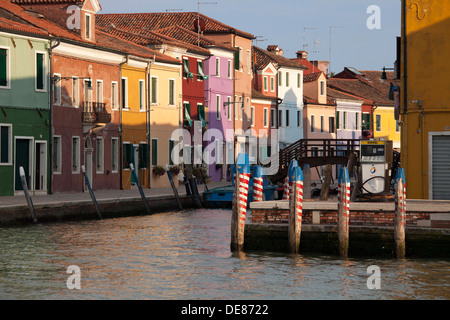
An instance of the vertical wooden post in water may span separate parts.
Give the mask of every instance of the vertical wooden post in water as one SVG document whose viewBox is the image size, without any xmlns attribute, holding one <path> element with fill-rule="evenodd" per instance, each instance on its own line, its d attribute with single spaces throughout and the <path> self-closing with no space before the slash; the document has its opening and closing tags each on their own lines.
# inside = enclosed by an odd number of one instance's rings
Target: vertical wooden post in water
<svg viewBox="0 0 450 320">
<path fill-rule="evenodd" d="M 395 188 L 395 220 L 394 235 L 396 247 L 396 254 L 397 258 L 404 258 L 406 253 L 405 238 L 406 211 L 406 188 L 405 173 L 403 168 L 399 168 L 397 171 L 395 181 L 396 181 Z"/>
<path fill-rule="evenodd" d="M 172 174 L 169 169 L 168 165 L 166 163 L 166 170 L 169 180 L 170 183 L 175 197 L 177 202 L 180 209 L 181 210 L 183 209 L 179 196 L 178 191 L 175 186 L 173 179 Z"/>
<path fill-rule="evenodd" d="M 91 186 L 90 182 L 86 173 L 86 170 L 84 165 L 80 168 L 82 168 L 82 170 L 86 185 L 88 189 L 92 202 L 93 202 L 96 209 L 97 213 L 99 219 L 102 219 L 99 206 L 94 193 Z"/>
<path fill-rule="evenodd" d="M 245 225 L 248 194 L 248 189 L 250 177 L 250 170 L 248 154 L 239 154 L 236 165 L 236 176 L 233 195 L 233 210 L 232 215 L 231 238 L 231 251 L 242 251 L 244 246 L 244 241 Z"/>
<path fill-rule="evenodd" d="M 290 208 L 289 217 L 289 249 L 291 253 L 299 253 L 301 232 L 302 220 L 303 196 L 303 173 L 300 167 L 294 167 L 290 175 L 290 178 L 293 183 L 293 195 L 290 199 L 289 208 Z"/>
<path fill-rule="evenodd" d="M 347 168 L 341 168 L 338 183 L 339 183 L 338 192 L 338 232 L 339 252 L 342 257 L 348 257 L 349 235 L 349 217 L 350 209 L 349 211 L 350 199 L 350 182 L 348 170 Z"/>
<path fill-rule="evenodd" d="M 320 199 L 321 201 L 325 201 L 328 200 L 329 191 L 332 177 L 332 166 L 329 164 L 325 166 L 324 181 L 321 190 Z"/>
<path fill-rule="evenodd" d="M 142 199 L 146 208 L 148 214 L 151 214 L 151 212 L 146 199 L 145 195 L 141 186 L 139 182 L 138 176 L 137 175 L 135 171 L 134 165 L 131 162 L 130 164 L 130 168 L 135 180 L 137 185 Z"/>
<path fill-rule="evenodd" d="M 29 208 L 31 213 L 32 217 L 34 223 L 38 223 L 37 222 L 36 214 L 32 199 L 29 193 L 26 179 L 25 172 L 23 167 L 19 167 L 19 172 L 23 189 Z"/>
<path fill-rule="evenodd" d="M 311 199 L 311 169 L 309 165 L 307 164 L 306 163 L 303 167 L 304 185 L 304 199 Z"/>
</svg>

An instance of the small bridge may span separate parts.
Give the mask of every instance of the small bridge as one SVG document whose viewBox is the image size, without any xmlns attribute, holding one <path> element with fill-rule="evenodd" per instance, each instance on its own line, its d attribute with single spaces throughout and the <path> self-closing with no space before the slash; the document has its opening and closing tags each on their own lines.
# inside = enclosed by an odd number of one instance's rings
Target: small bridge
<svg viewBox="0 0 450 320">
<path fill-rule="evenodd" d="M 334 165 L 338 164 L 347 165 L 351 154 L 358 152 L 360 148 L 360 140 L 356 139 L 302 139 L 281 150 L 278 155 L 279 163 L 278 172 L 270 178 L 273 184 L 283 179 L 287 176 L 289 166 L 292 160 L 297 160 L 300 167 L 302 167 L 306 164 L 312 168 L 329 164 Z"/>
</svg>

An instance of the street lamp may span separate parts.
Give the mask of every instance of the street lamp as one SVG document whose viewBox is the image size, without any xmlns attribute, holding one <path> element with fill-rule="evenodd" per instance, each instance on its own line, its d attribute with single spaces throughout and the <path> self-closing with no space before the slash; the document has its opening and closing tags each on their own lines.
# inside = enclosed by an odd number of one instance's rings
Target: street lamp
<svg viewBox="0 0 450 320">
<path fill-rule="evenodd" d="M 389 68 L 383 67 L 383 70 L 381 76 L 381 80 L 387 80 L 387 77 L 386 70 L 393 70 L 394 72 L 395 68 Z"/>
<path fill-rule="evenodd" d="M 88 80 L 87 82 L 87 86 L 88 90 L 93 90 L 92 84 L 92 80 L 91 78 L 79 77 L 61 77 L 54 75 L 52 81 L 53 84 L 55 84 L 60 81 L 63 80 L 80 79 L 84 80 Z"/>
</svg>

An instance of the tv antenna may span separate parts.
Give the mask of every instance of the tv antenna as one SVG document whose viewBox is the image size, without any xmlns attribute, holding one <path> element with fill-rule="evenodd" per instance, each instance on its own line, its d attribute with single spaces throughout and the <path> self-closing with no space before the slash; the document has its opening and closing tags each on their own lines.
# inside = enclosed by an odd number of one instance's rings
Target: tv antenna
<svg viewBox="0 0 450 320">
<path fill-rule="evenodd" d="M 268 41 L 268 39 L 260 39 L 264 37 L 262 36 L 256 36 L 255 39 L 255 46 L 258 47 L 258 42 L 261 42 Z"/>
<path fill-rule="evenodd" d="M 166 9 L 166 12 L 170 12 L 183 11 L 183 9 Z"/>
<path fill-rule="evenodd" d="M 318 28 L 312 27 L 304 27 L 303 34 L 303 49 L 305 52 L 308 46 L 309 46 L 307 42 L 306 35 L 306 30 L 315 30 Z"/>
<path fill-rule="evenodd" d="M 199 1 L 197 2 L 198 6 L 198 12 L 196 24 L 197 24 L 198 42 L 198 46 L 200 46 L 200 32 L 202 32 L 205 26 L 201 26 L 200 15 L 200 5 L 206 5 L 213 4 L 217 4 L 217 2 L 201 2 Z"/>
<path fill-rule="evenodd" d="M 329 75 L 331 76 L 332 71 L 331 70 L 331 66 L 332 48 L 332 29 L 335 28 L 344 28 L 341 26 L 330 26 L 329 29 L 329 38 L 330 36 L 329 43 L 329 65 L 328 63 Z"/>
</svg>

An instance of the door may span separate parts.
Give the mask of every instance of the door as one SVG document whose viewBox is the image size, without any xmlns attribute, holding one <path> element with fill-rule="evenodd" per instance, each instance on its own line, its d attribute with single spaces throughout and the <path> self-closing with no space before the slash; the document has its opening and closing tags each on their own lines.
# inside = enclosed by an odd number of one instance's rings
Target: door
<svg viewBox="0 0 450 320">
<path fill-rule="evenodd" d="M 37 191 L 47 191 L 47 156 L 46 158 L 47 152 L 47 146 L 45 142 L 36 142 L 35 149 L 35 175 L 34 173 L 35 189 Z"/>
<path fill-rule="evenodd" d="M 450 200 L 450 194 L 448 190 L 450 190 L 450 135 L 432 135 L 431 138 L 432 139 L 431 144 L 431 180 L 432 182 L 430 187 L 432 194 L 432 200 Z"/>
<path fill-rule="evenodd" d="M 20 175 L 19 168 L 23 166 L 25 174 L 28 188 L 30 189 L 34 186 L 31 183 L 31 174 L 32 168 L 30 159 L 31 151 L 30 149 L 31 141 L 30 139 L 22 138 L 17 138 L 15 142 L 16 149 L 15 156 L 15 191 L 23 191 L 23 189 Z"/>
</svg>

